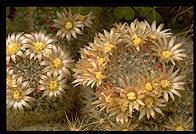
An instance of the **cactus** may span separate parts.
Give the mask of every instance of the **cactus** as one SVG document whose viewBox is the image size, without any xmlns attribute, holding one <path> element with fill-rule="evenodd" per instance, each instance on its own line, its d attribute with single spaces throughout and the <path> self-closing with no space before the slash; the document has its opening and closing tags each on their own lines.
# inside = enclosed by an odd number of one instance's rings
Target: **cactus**
<svg viewBox="0 0 196 134">
<path fill-rule="evenodd" d="M 7 30 L 6 50 L 6 65 L 7 119 L 7 130 L 34 131 L 132 131 L 139 131 L 143 130 L 150 131 L 166 131 L 168 130 L 181 131 L 193 130 L 193 42 L 189 39 L 182 36 L 173 35 L 173 29 L 163 29 L 163 24 L 157 25 L 155 20 L 151 25 L 145 20 L 141 21 L 135 20 L 129 23 L 118 20 L 111 16 L 114 8 L 103 7 L 102 10 L 95 12 L 94 8 L 90 7 L 91 10 L 86 16 L 79 12 L 71 12 L 72 8 L 68 7 L 60 7 L 56 8 L 48 7 L 29 7 L 22 11 L 18 7 L 16 14 L 10 23 L 15 25 L 8 26 Z"/>
<path fill-rule="evenodd" d="M 182 42 L 176 41 L 176 37 L 170 32 L 167 32 L 171 29 L 162 30 L 163 24 L 159 25 L 157 29 L 155 20 L 151 25 L 146 21 L 138 21 L 137 19 L 129 25 L 128 23 L 120 24 L 115 24 L 115 28 L 112 28 L 108 33 L 105 29 L 103 34 L 99 33 L 95 35 L 93 44 L 91 43 L 80 51 L 81 55 L 81 59 L 76 64 L 76 68 L 73 69 L 75 78 L 73 82 L 75 86 L 80 85 L 85 86 L 87 91 L 89 87 L 96 88 L 95 94 L 98 98 L 92 103 L 97 106 L 91 106 L 91 104 L 87 104 L 92 110 L 98 112 L 99 114 L 95 113 L 88 115 L 94 117 L 98 115 L 97 119 L 101 119 L 101 113 L 105 114 L 108 121 L 119 123 L 123 125 L 128 124 L 128 122 L 137 123 L 139 118 L 139 124 L 136 130 L 149 129 L 153 129 L 153 127 L 158 124 L 161 128 L 157 125 L 156 129 L 164 130 L 163 126 L 160 125 L 167 120 L 168 109 L 170 104 L 175 105 L 181 98 L 177 98 L 176 96 L 182 97 L 179 90 L 185 90 L 185 82 L 184 80 L 185 76 L 179 66 L 187 56 L 184 47 L 188 45 L 188 42 L 184 41 Z M 145 127 L 140 127 L 143 123 Z M 111 128 L 109 124 L 107 130 Z M 101 130 L 105 130 L 103 126 Z M 89 92 L 89 95 L 85 95 L 91 97 Z"/>
</svg>

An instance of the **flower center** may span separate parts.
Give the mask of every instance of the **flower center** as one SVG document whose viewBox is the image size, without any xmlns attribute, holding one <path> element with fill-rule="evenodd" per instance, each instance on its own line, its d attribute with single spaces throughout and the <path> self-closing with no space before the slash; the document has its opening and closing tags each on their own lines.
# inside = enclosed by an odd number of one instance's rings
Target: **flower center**
<svg viewBox="0 0 196 134">
<path fill-rule="evenodd" d="M 42 51 L 45 47 L 46 45 L 44 43 L 40 42 L 36 42 L 35 44 L 34 42 L 34 49 L 37 53 L 38 52 Z"/>
<path fill-rule="evenodd" d="M 144 103 L 148 106 L 152 106 L 153 102 L 153 99 L 150 97 L 146 97 L 144 101 Z"/>
<path fill-rule="evenodd" d="M 87 16 L 80 15 L 79 18 L 80 21 L 84 21 L 86 17 Z"/>
<path fill-rule="evenodd" d="M 62 60 L 59 58 L 54 58 L 56 59 L 52 60 L 52 64 L 55 69 L 58 69 L 62 67 Z"/>
<path fill-rule="evenodd" d="M 57 90 L 57 89 L 59 86 L 57 81 L 53 80 L 51 80 L 50 82 L 49 80 L 48 86 L 49 90 L 53 91 Z"/>
<path fill-rule="evenodd" d="M 122 131 L 130 131 L 126 128 L 122 129 L 120 130 Z"/>
<path fill-rule="evenodd" d="M 142 39 L 137 36 L 139 35 L 134 34 L 134 36 L 132 37 L 134 45 L 137 46 L 142 42 Z"/>
<path fill-rule="evenodd" d="M 74 127 L 69 130 L 73 131 L 80 131 L 80 129 Z"/>
<path fill-rule="evenodd" d="M 112 50 L 115 46 L 113 44 L 107 43 L 106 42 L 105 47 L 106 52 L 108 52 Z"/>
<path fill-rule="evenodd" d="M 176 131 L 184 131 L 184 127 L 181 125 L 180 125 L 176 127 Z"/>
<path fill-rule="evenodd" d="M 105 59 L 103 58 L 97 57 L 98 62 L 101 64 L 103 64 L 105 61 Z"/>
<path fill-rule="evenodd" d="M 131 92 L 127 94 L 129 100 L 131 100 L 131 101 L 136 99 L 137 97 L 135 93 L 133 92 Z"/>
<path fill-rule="evenodd" d="M 100 70 L 99 72 L 95 72 L 96 77 L 98 80 L 102 80 L 104 77 L 104 76 Z"/>
<path fill-rule="evenodd" d="M 14 54 L 19 51 L 19 47 L 20 49 L 19 44 L 15 43 L 11 43 L 8 47 L 7 50 L 8 54 Z"/>
<path fill-rule="evenodd" d="M 69 30 L 73 28 L 73 23 L 69 21 L 67 23 L 66 21 L 65 27 L 68 31 Z"/>
<path fill-rule="evenodd" d="M 11 84 L 11 77 L 9 75 L 6 79 L 6 83 L 9 87 Z"/>
<path fill-rule="evenodd" d="M 112 102 L 112 99 L 110 94 L 109 96 L 108 96 L 105 98 L 106 102 Z"/>
<path fill-rule="evenodd" d="M 153 90 L 152 89 L 152 84 L 149 82 L 148 81 L 145 85 L 145 88 L 149 91 Z"/>
<path fill-rule="evenodd" d="M 169 51 L 163 51 L 161 56 L 163 56 L 161 57 L 167 59 L 170 58 L 171 54 L 171 52 Z"/>
<path fill-rule="evenodd" d="M 151 33 L 150 38 L 156 40 L 157 38 L 158 37 L 154 34 L 152 34 Z"/>
<path fill-rule="evenodd" d="M 22 98 L 22 92 L 18 89 L 14 91 L 12 96 L 14 100 L 15 99 L 16 101 L 20 101 Z"/>
<path fill-rule="evenodd" d="M 171 85 L 170 81 L 168 80 L 161 80 L 161 84 L 160 82 L 162 88 L 166 88 Z"/>
</svg>

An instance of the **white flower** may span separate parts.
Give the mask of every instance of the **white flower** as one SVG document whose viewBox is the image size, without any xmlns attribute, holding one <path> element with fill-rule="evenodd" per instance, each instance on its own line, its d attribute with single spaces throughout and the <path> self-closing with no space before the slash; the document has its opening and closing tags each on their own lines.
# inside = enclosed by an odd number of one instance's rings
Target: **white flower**
<svg viewBox="0 0 196 134">
<path fill-rule="evenodd" d="M 54 46 L 52 50 L 52 53 L 48 53 L 44 56 L 47 57 L 43 59 L 46 59 L 39 64 L 43 65 L 47 65 L 46 66 L 43 70 L 43 73 L 48 72 L 55 73 L 55 75 L 61 75 L 61 73 L 64 77 L 66 74 L 66 76 L 70 75 L 70 73 L 69 69 L 72 68 L 73 64 L 73 61 L 69 56 L 68 52 L 65 53 L 62 49 L 62 48 Z"/>
<path fill-rule="evenodd" d="M 12 59 L 15 64 L 16 62 L 16 57 L 19 56 L 23 56 L 23 52 L 20 50 L 25 50 L 25 46 L 26 40 L 24 34 L 25 33 L 11 33 L 13 34 L 9 34 L 6 40 L 6 64 L 9 64 L 10 63 L 10 59 Z"/>
<path fill-rule="evenodd" d="M 64 11 L 62 14 L 58 12 L 57 13 L 58 19 L 55 19 L 54 22 L 56 23 L 52 25 L 58 29 L 61 29 L 57 32 L 57 36 L 62 37 L 60 38 L 64 38 L 66 35 L 67 40 L 70 41 L 71 39 L 71 34 L 76 40 L 77 38 L 76 32 L 78 34 L 82 34 L 82 33 L 79 28 L 80 28 L 84 27 L 83 23 L 80 21 L 78 21 L 79 15 L 80 14 L 76 14 L 72 16 L 71 10 L 70 9 L 68 13 L 66 10 L 65 8 Z"/>
<path fill-rule="evenodd" d="M 35 99 L 29 96 L 28 95 L 34 91 L 34 88 L 29 88 L 29 83 L 28 81 L 22 82 L 23 77 L 19 77 L 19 78 L 15 80 L 15 84 L 13 85 L 12 86 L 8 91 L 7 89 L 7 108 L 11 108 L 12 107 L 16 110 L 18 109 L 22 111 L 24 110 L 23 106 L 30 108 L 32 107 L 26 102 L 32 101 L 36 100 Z"/>
<path fill-rule="evenodd" d="M 49 35 L 46 35 L 46 33 L 42 31 L 38 32 L 40 33 L 33 33 L 24 35 L 26 36 L 28 40 L 27 41 L 27 48 L 28 48 L 25 53 L 25 56 L 30 55 L 30 61 L 34 56 L 34 60 L 38 58 L 39 62 L 40 61 L 42 60 L 42 56 L 46 53 L 48 53 L 52 51 L 50 50 L 53 46 L 56 40 Z"/>
<path fill-rule="evenodd" d="M 61 75 L 58 75 L 54 73 L 52 74 L 49 72 L 47 72 L 47 75 L 41 75 L 41 80 L 39 82 L 41 85 L 39 87 L 40 90 L 44 90 L 43 95 L 42 93 L 42 97 L 47 96 L 50 98 L 54 96 L 57 97 L 57 95 L 59 96 L 63 95 L 61 94 L 64 93 L 65 81 Z"/>
</svg>

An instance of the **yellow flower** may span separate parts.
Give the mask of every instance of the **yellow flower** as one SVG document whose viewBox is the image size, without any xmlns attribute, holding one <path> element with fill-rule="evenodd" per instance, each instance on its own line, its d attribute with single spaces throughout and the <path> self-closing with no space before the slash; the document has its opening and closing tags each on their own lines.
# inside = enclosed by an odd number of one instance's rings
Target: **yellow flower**
<svg viewBox="0 0 196 134">
<path fill-rule="evenodd" d="M 111 101 L 112 103 L 112 99 L 110 94 L 109 97 L 108 95 L 105 99 L 105 101 L 110 103 Z"/>
<path fill-rule="evenodd" d="M 56 59 L 52 60 L 52 64 L 55 69 L 57 69 L 61 68 L 63 64 L 62 65 L 62 60 L 59 58 L 54 58 Z"/>
<path fill-rule="evenodd" d="M 180 125 L 176 127 L 176 131 L 184 131 L 185 130 L 183 126 L 181 125 Z"/>
<path fill-rule="evenodd" d="M 73 27 L 73 26 L 72 22 L 68 21 L 67 23 L 66 21 L 65 27 L 67 30 L 71 30 Z"/>
<path fill-rule="evenodd" d="M 105 48 L 106 52 L 110 52 L 115 46 L 114 45 L 107 42 L 105 45 Z"/>
<path fill-rule="evenodd" d="M 169 59 L 172 53 L 170 52 L 172 51 L 162 51 L 162 56 L 161 54 L 162 58 Z"/>
<path fill-rule="evenodd" d="M 145 87 L 148 91 L 152 91 L 153 88 L 151 83 L 149 82 L 148 81 L 145 85 Z"/>
<path fill-rule="evenodd" d="M 104 58 L 97 57 L 99 63 L 102 64 L 106 61 Z"/>
<path fill-rule="evenodd" d="M 21 89 L 16 89 L 13 93 L 13 95 L 12 96 L 15 101 L 21 101 L 21 100 L 23 96 L 22 97 L 22 93 Z"/>
<path fill-rule="evenodd" d="M 7 50 L 8 54 L 14 54 L 19 51 L 20 47 L 20 45 L 16 43 L 12 43 L 8 46 Z"/>
<path fill-rule="evenodd" d="M 95 72 L 96 77 L 98 80 L 102 80 L 104 77 L 104 76 L 100 70 L 99 72 Z"/>
<path fill-rule="evenodd" d="M 142 39 L 137 36 L 139 35 L 134 34 L 134 36 L 132 37 L 134 45 L 137 46 L 140 44 L 141 44 L 142 40 Z"/>
<path fill-rule="evenodd" d="M 80 15 L 79 18 L 80 21 L 84 21 L 86 17 L 87 16 Z"/>
<path fill-rule="evenodd" d="M 40 42 L 35 42 L 33 48 L 36 52 L 39 52 L 43 50 L 46 46 L 44 43 Z"/>
<path fill-rule="evenodd" d="M 11 77 L 9 75 L 6 79 L 6 84 L 9 86 L 11 86 L 12 80 L 11 82 Z"/>
<path fill-rule="evenodd" d="M 136 99 L 137 97 L 137 95 L 133 92 L 129 92 L 127 95 L 129 100 L 131 100 L 131 101 Z"/>
<path fill-rule="evenodd" d="M 48 84 L 48 86 L 49 90 L 53 91 L 57 90 L 59 86 L 58 81 L 54 80 L 50 80 Z"/>
<path fill-rule="evenodd" d="M 157 39 L 157 35 L 155 34 L 151 34 L 150 37 L 151 39 L 156 40 Z"/>
<path fill-rule="evenodd" d="M 162 88 L 166 88 L 171 85 L 171 82 L 168 80 L 161 80 L 161 84 L 160 82 Z"/>
</svg>

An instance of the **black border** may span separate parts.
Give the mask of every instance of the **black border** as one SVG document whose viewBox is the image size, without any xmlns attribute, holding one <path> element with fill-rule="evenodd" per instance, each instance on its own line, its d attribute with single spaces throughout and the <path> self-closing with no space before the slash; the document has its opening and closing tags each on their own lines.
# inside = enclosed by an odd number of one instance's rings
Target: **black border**
<svg viewBox="0 0 196 134">
<path fill-rule="evenodd" d="M 155 0 L 126 0 L 122 1 L 112 0 L 99 0 L 97 1 L 93 0 L 87 1 L 89 0 L 82 0 L 78 1 L 72 0 L 71 1 L 65 0 L 54 0 L 56 1 L 48 0 L 32 0 L 34 1 L 26 0 L 25 2 L 22 0 L 17 0 L 13 1 L 9 0 L 7 0 L 1 3 L 1 13 L 2 17 L 1 21 L 0 26 L 2 32 L 1 45 L 1 50 L 2 50 L 0 54 L 2 55 L 1 60 L 1 73 L 2 77 L 0 77 L 1 85 L 2 83 L 1 89 L 0 96 L 1 94 L 0 100 L 1 98 L 1 109 L 0 107 L 1 114 L 0 118 L 1 122 L 0 123 L 0 127 L 1 131 L 12 132 L 10 131 L 6 131 L 6 86 L 5 82 L 6 76 L 6 46 L 3 44 L 6 44 L 6 7 L 13 6 L 110 6 L 125 6 L 129 5 L 134 6 L 194 6 L 194 16 L 195 14 L 195 7 L 194 0 L 175 0 L 177 1 L 172 0 L 168 1 L 164 0 L 165 1 Z M 124 132 L 127 133 L 142 133 L 139 131 L 134 131 L 132 132 Z M 100 132 L 107 133 L 115 133 L 117 132 L 108 131 L 106 132 L 102 131 Z M 55 133 L 59 131 L 57 131 L 53 132 L 47 131 L 47 133 Z M 92 131 L 87 131 L 87 133 L 95 133 Z M 172 133 L 167 131 L 163 131 L 163 134 L 164 132 L 168 133 Z M 191 134 L 195 131 L 190 131 Z M 162 133 L 162 131 L 159 131 L 159 133 Z M 194 27 L 194 32 L 195 30 L 195 25 Z M 71 132 L 74 133 L 78 133 L 76 132 Z M 151 133 L 153 131 L 149 131 Z M 16 131 L 13 132 L 16 133 Z M 65 133 L 64 130 L 63 133 Z M 118 130 L 117 133 L 119 133 Z M 147 131 L 145 131 L 145 132 L 149 132 Z M 195 107 L 195 102 L 194 105 Z M 194 120 L 195 122 L 195 117 Z"/>
</svg>

